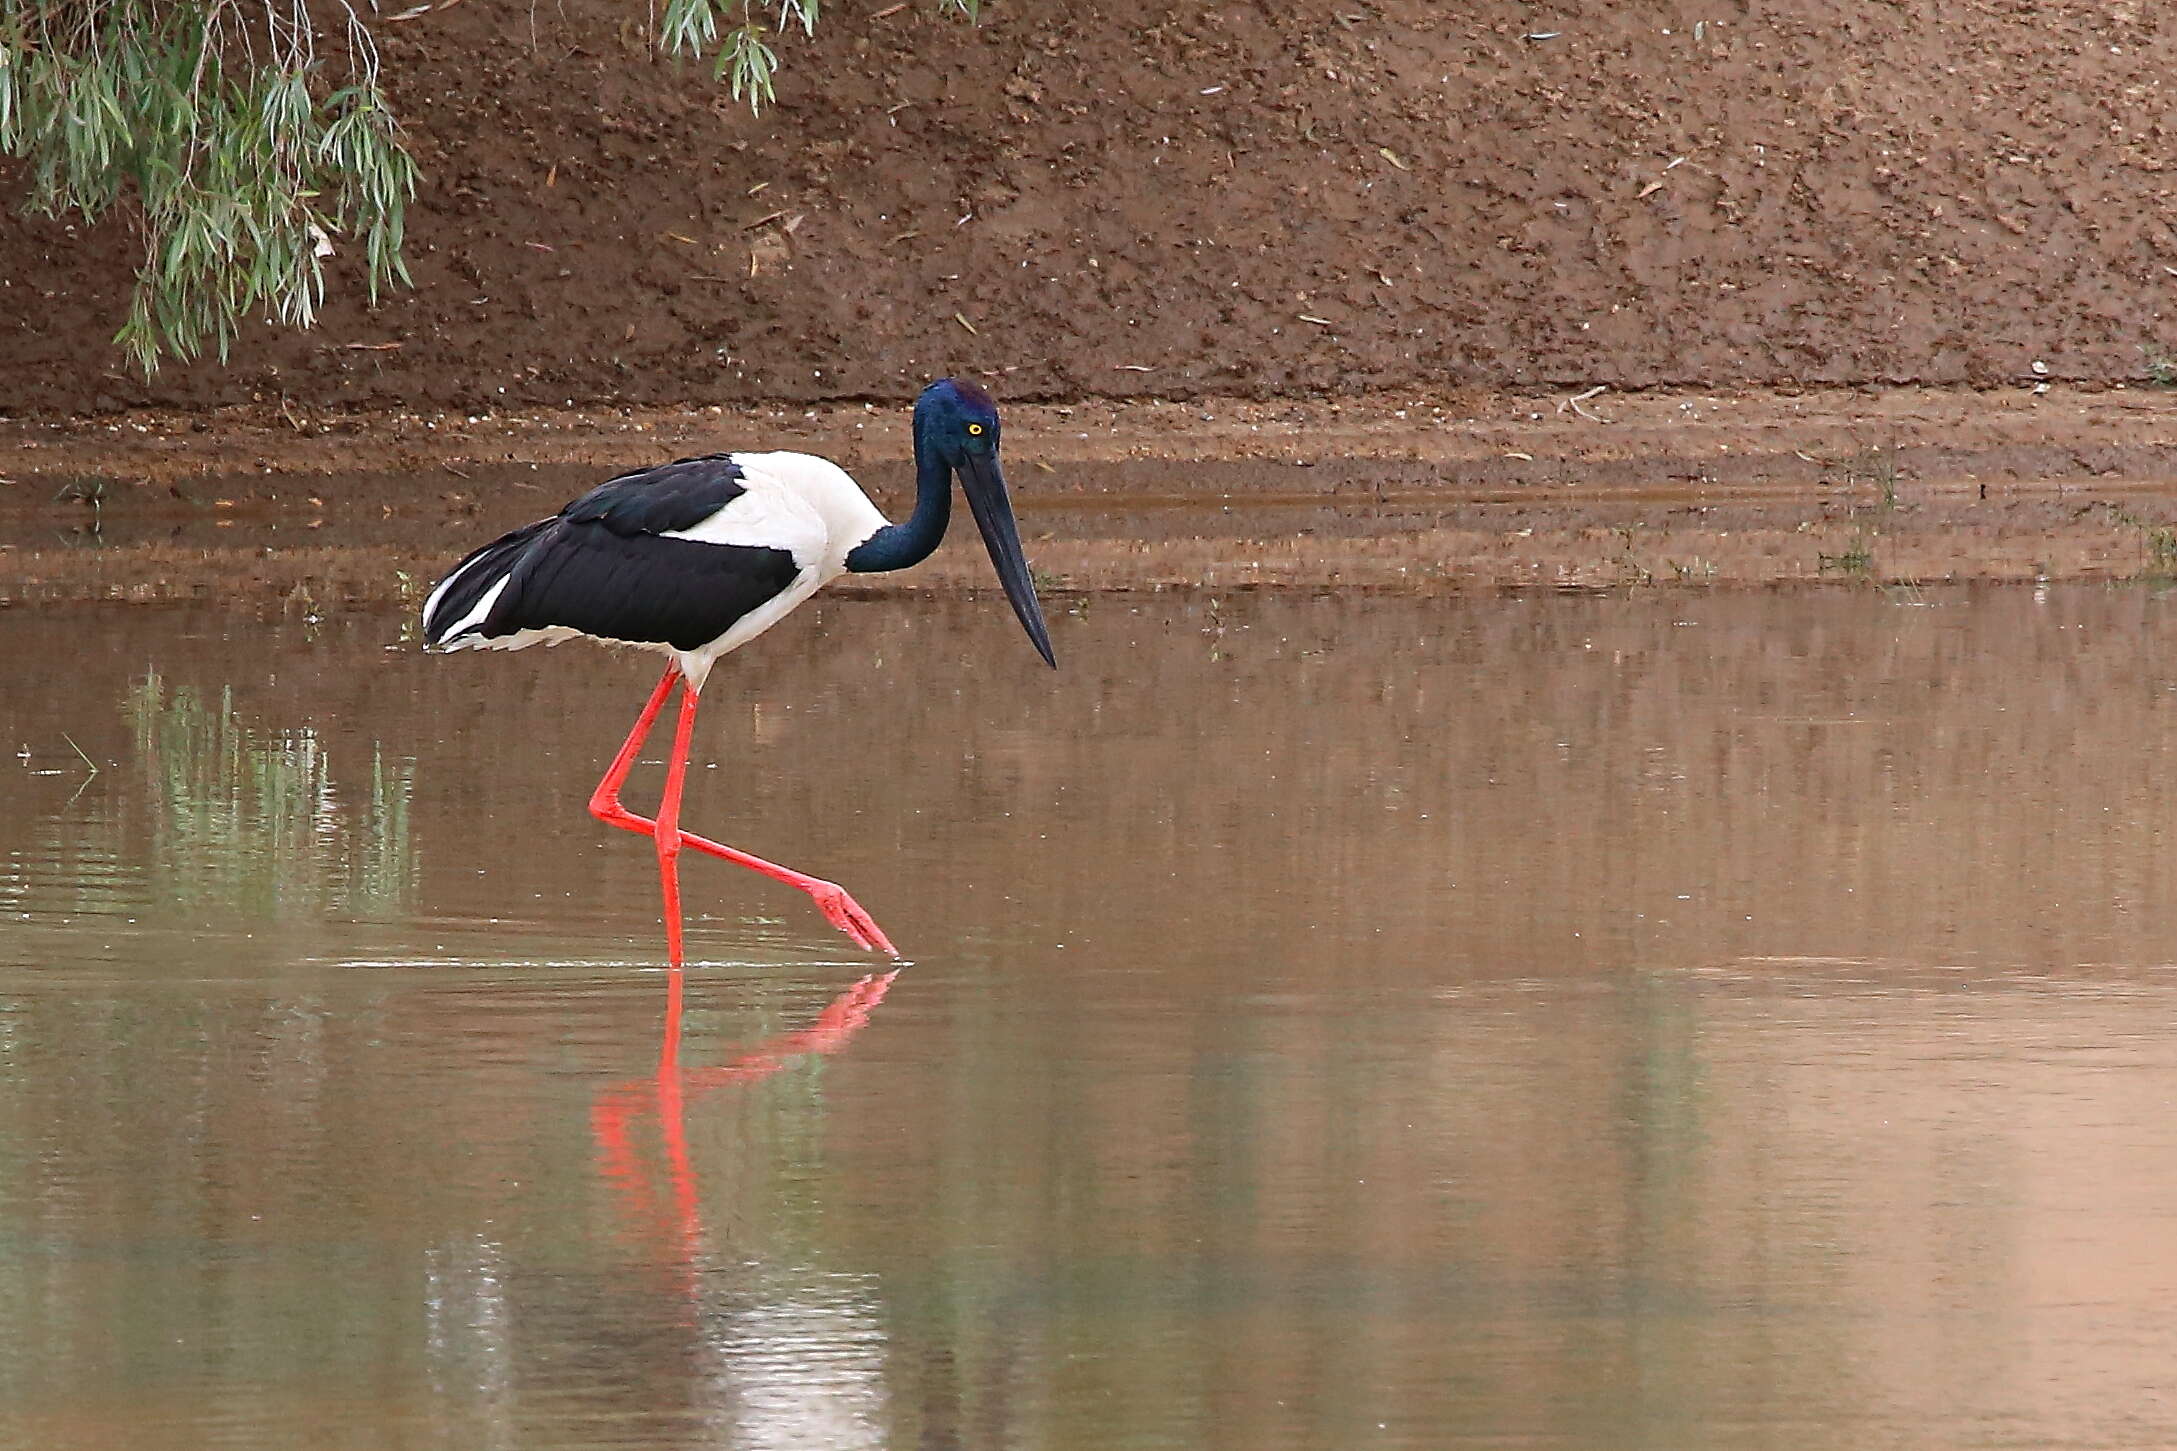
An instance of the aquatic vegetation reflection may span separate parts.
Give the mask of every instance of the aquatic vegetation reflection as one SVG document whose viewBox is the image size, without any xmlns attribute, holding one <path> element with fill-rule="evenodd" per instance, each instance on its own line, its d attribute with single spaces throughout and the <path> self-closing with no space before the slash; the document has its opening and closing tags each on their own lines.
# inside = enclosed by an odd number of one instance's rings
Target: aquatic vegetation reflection
<svg viewBox="0 0 2177 1451">
<path fill-rule="evenodd" d="M 211 699 L 188 687 L 174 688 L 154 669 L 130 684 L 125 707 L 135 746 L 132 765 L 142 778 L 139 798 L 148 814 L 140 855 L 161 898 L 191 913 L 230 912 L 263 919 L 328 913 L 377 918 L 406 909 L 416 889 L 418 867 L 411 829 L 413 762 L 389 758 L 374 740 L 366 779 L 358 785 L 337 786 L 331 753 L 314 725 L 268 730 L 238 720 L 231 688 Z"/>
</svg>

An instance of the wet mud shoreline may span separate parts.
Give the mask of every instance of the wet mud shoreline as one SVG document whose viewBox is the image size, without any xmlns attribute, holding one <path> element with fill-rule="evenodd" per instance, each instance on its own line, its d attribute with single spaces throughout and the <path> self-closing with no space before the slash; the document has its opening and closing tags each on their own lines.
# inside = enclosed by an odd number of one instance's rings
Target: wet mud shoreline
<svg viewBox="0 0 2177 1451">
<path fill-rule="evenodd" d="M 1097 402 L 1009 407 L 1006 453 L 1040 585 L 1051 593 L 1262 588 L 1451 593 L 1530 588 L 1698 587 L 2055 579 L 2153 579 L 2177 573 L 2177 394 L 2147 389 L 2036 392 L 2024 389 L 1558 395 L 1394 394 L 1335 402 Z M 895 512 L 910 493 L 904 409 L 872 404 L 809 409 L 527 410 L 494 415 L 308 414 L 294 409 L 128 415 L 71 424 L 0 423 L 0 603 L 225 601 L 244 606 L 366 607 L 413 599 L 449 561 L 493 533 L 542 515 L 611 471 L 688 453 L 747 447 L 793 447 L 837 457 Z M 921 569 L 835 585 L 843 593 L 947 595 L 986 589 L 987 564 L 958 539 Z"/>
</svg>

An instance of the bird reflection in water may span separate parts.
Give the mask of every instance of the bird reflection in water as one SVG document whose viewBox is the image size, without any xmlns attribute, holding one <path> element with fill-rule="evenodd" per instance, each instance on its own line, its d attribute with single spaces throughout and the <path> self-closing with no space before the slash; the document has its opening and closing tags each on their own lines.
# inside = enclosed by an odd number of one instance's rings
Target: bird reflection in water
<svg viewBox="0 0 2177 1451">
<path fill-rule="evenodd" d="M 771 1037 L 712 1067 L 684 1070 L 680 1063 L 685 971 L 677 966 L 670 971 L 668 1003 L 656 1076 L 622 1083 L 600 1092 L 591 1114 L 599 1171 L 617 1190 L 629 1225 L 658 1227 L 669 1244 L 669 1259 L 689 1304 L 694 1304 L 696 1266 L 703 1238 L 701 1203 L 688 1151 L 685 1116 L 690 1101 L 723 1088 L 758 1083 L 806 1056 L 839 1053 L 865 1026 L 898 975 L 898 970 L 862 977 L 830 1003 L 807 1027 Z M 665 1196 L 658 1194 L 655 1175 L 647 1171 L 635 1144 L 640 1125 L 654 1116 L 664 1163 Z"/>
</svg>

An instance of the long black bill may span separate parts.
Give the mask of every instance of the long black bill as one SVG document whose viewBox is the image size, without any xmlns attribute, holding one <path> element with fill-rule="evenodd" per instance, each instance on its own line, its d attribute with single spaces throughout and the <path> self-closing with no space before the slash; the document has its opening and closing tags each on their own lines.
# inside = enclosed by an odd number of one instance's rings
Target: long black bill
<svg viewBox="0 0 2177 1451">
<path fill-rule="evenodd" d="M 1013 610 L 1044 660 L 1055 668 L 1055 658 L 1019 539 L 1018 530 L 1000 468 L 994 456 L 965 458 L 958 469 L 963 491 Z"/>
</svg>

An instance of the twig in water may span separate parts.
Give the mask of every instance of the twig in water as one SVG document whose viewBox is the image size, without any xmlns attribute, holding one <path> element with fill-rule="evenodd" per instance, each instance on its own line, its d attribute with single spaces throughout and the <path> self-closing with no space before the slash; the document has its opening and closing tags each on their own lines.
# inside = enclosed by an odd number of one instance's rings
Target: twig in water
<svg viewBox="0 0 2177 1451">
<path fill-rule="evenodd" d="M 100 773 L 100 768 L 67 733 L 63 732 L 63 738 L 83 761 L 89 769 L 89 774 L 84 777 L 70 797 L 69 802 L 71 807 Z"/>
<path fill-rule="evenodd" d="M 66 732 L 62 732 L 63 738 L 84 762 L 94 776 L 100 772 L 100 767 Z"/>
</svg>

